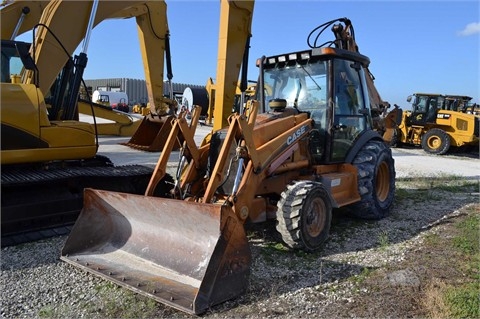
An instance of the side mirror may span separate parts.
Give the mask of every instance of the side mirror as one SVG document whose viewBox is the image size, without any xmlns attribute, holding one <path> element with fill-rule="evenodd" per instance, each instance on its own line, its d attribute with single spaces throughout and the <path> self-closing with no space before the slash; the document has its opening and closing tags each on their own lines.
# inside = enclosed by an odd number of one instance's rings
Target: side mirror
<svg viewBox="0 0 480 319">
<path fill-rule="evenodd" d="M 411 95 L 409 96 L 408 96 L 406 101 L 409 102 L 411 102 L 412 98 L 412 95 Z"/>
<path fill-rule="evenodd" d="M 15 45 L 20 58 L 26 70 L 36 70 L 37 68 L 34 61 L 29 52 L 30 45 L 24 42 L 16 42 L 16 44 Z"/>
</svg>

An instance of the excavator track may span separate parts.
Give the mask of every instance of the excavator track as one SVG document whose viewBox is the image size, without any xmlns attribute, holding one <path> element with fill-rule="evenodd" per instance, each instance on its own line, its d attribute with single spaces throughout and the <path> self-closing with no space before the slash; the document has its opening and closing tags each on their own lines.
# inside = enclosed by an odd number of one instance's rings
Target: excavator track
<svg viewBox="0 0 480 319">
<path fill-rule="evenodd" d="M 77 218 L 83 205 L 83 189 L 90 188 L 138 194 L 143 194 L 154 169 L 139 165 L 118 166 L 106 165 L 102 166 L 71 166 L 46 168 L 18 167 L 2 167 L 1 182 L 1 247 L 9 246 L 55 236 L 68 234 L 71 227 Z"/>
</svg>

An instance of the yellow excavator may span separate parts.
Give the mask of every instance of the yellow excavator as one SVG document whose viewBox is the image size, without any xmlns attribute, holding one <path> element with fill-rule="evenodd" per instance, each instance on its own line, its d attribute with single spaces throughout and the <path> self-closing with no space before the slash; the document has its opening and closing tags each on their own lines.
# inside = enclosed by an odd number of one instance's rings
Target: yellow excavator
<svg viewBox="0 0 480 319">
<path fill-rule="evenodd" d="M 78 105 L 80 114 L 90 115 L 95 117 L 94 121 L 97 134 L 102 135 L 132 136 L 137 129 L 141 121 L 127 114 L 120 112 L 116 112 L 108 103 L 98 103 L 95 101 L 91 101 L 91 96 L 81 95 Z M 39 22 L 44 10 L 49 1 L 33 1 L 15 0 L 13 1 L 7 1 L 2 4 L 4 6 L 1 11 L 1 39 L 4 40 L 8 39 L 13 40 L 19 35 L 32 30 Z M 11 75 L 15 81 L 21 81 L 19 74 L 12 73 Z M 103 119 L 108 121 L 97 121 L 97 119 Z M 50 92 L 42 92 L 45 96 Z M 42 53 L 37 51 L 40 56 Z"/>
<path fill-rule="evenodd" d="M 135 17 L 137 23 L 151 112 L 160 122 L 165 121 L 155 112 L 172 101 L 163 97 L 164 55 L 167 55 L 169 34 L 165 1 L 14 1 L 1 8 L 2 43 L 1 74 L 1 153 L 2 185 L 2 245 L 6 244 L 5 236 L 23 231 L 74 222 L 82 206 L 83 188 L 91 187 L 143 194 L 153 169 L 138 165 L 115 167 L 108 159 L 97 155 L 98 143 L 96 126 L 79 120 L 79 111 L 90 106 L 78 99 L 84 70 L 88 61 L 86 53 L 91 32 L 94 26 L 107 19 Z M 16 35 L 33 29 L 34 39 L 32 44 L 13 40 Z M 71 55 L 83 40 L 82 51 L 72 59 Z M 41 16 L 36 21 L 34 15 Z M 97 106 L 95 114 L 99 113 Z"/>
<path fill-rule="evenodd" d="M 144 195 L 89 189 L 85 190 L 84 207 L 61 252 L 62 260 L 129 289 L 187 313 L 201 314 L 213 306 L 244 293 L 248 285 L 252 258 L 245 230 L 247 224 L 275 220 L 277 230 L 288 247 L 310 251 L 319 250 L 328 237 L 334 209 L 344 207 L 360 218 L 379 219 L 389 214 L 395 195 L 395 169 L 391 151 L 373 125 L 368 88 L 368 57 L 346 48 L 346 41 L 354 44 L 353 27 L 348 19 L 340 18 L 321 25 L 321 31 L 331 26 L 334 31 L 342 28 L 342 37 L 301 51 L 260 58 L 256 62 L 259 70 L 255 99 L 249 100 L 239 113 L 231 114 L 241 62 L 245 62 L 244 44 L 248 41 L 253 10 L 253 1 L 222 1 L 220 12 L 219 58 L 215 99 L 214 128 L 199 146 L 193 139 L 202 108 L 195 108 L 190 122 L 183 111 L 173 122 L 173 126 Z M 177 140 L 183 141 L 173 184 L 168 181 L 167 163 Z M 155 196 L 157 188 L 171 185 L 168 196 Z"/>
</svg>

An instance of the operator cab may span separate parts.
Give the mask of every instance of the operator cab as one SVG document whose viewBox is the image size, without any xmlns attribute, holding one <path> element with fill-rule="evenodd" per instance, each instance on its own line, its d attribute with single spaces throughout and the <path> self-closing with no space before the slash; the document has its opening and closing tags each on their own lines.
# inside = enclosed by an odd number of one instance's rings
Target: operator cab
<svg viewBox="0 0 480 319">
<path fill-rule="evenodd" d="M 258 81 L 264 87 L 257 90 L 257 98 L 260 102 L 264 111 L 269 112 L 281 110 L 278 106 L 280 101 L 285 104 L 285 110 L 293 109 L 299 112 L 307 112 L 313 121 L 313 128 L 310 138 L 311 149 L 315 149 L 314 156 L 316 163 L 343 162 L 354 143 L 362 133 L 371 128 L 369 102 L 365 79 L 364 65 L 368 65 L 368 58 L 345 50 L 329 48 L 319 48 L 311 50 L 264 58 L 256 63 L 264 69 L 260 73 L 263 78 Z"/>
<path fill-rule="evenodd" d="M 28 53 L 31 44 L 23 42 L 10 40 L 1 40 L 1 83 L 20 83 L 20 76 L 24 68 L 31 69 L 35 68 L 33 61 Z"/>
<path fill-rule="evenodd" d="M 438 111 L 441 109 L 444 104 L 444 97 L 440 95 L 436 94 L 429 94 L 417 93 L 407 98 L 407 102 L 412 102 L 412 112 L 409 119 L 409 125 L 414 125 L 423 126 L 428 123 L 435 123 Z"/>
</svg>

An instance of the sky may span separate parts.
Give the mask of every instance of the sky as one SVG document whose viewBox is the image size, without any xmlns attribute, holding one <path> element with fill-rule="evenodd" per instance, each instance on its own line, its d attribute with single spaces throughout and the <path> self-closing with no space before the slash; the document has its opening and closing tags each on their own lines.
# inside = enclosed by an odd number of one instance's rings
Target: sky
<svg viewBox="0 0 480 319">
<path fill-rule="evenodd" d="M 347 17 L 352 21 L 360 53 L 369 57 L 371 61 L 369 69 L 375 78 L 375 85 L 383 100 L 408 109 L 407 96 L 417 92 L 466 95 L 473 97 L 472 102 L 480 103 L 479 60 L 480 36 L 480 4 L 479 0 L 455 1 L 434 0 L 424 1 L 360 1 L 329 1 L 257 0 L 254 6 L 248 80 L 257 80 L 258 70 L 255 66 L 255 60 L 263 55 L 274 55 L 308 49 L 307 37 L 312 30 L 323 23 L 336 18 Z M 173 82 L 204 85 L 209 77 L 216 78 L 220 4 L 220 0 L 166 0 L 172 59 Z M 144 79 L 144 75 L 135 19 L 105 20 L 93 30 L 87 52 L 88 62 L 83 79 L 124 78 Z M 328 30 L 324 34 L 325 41 L 333 39 L 333 34 Z"/>
</svg>

